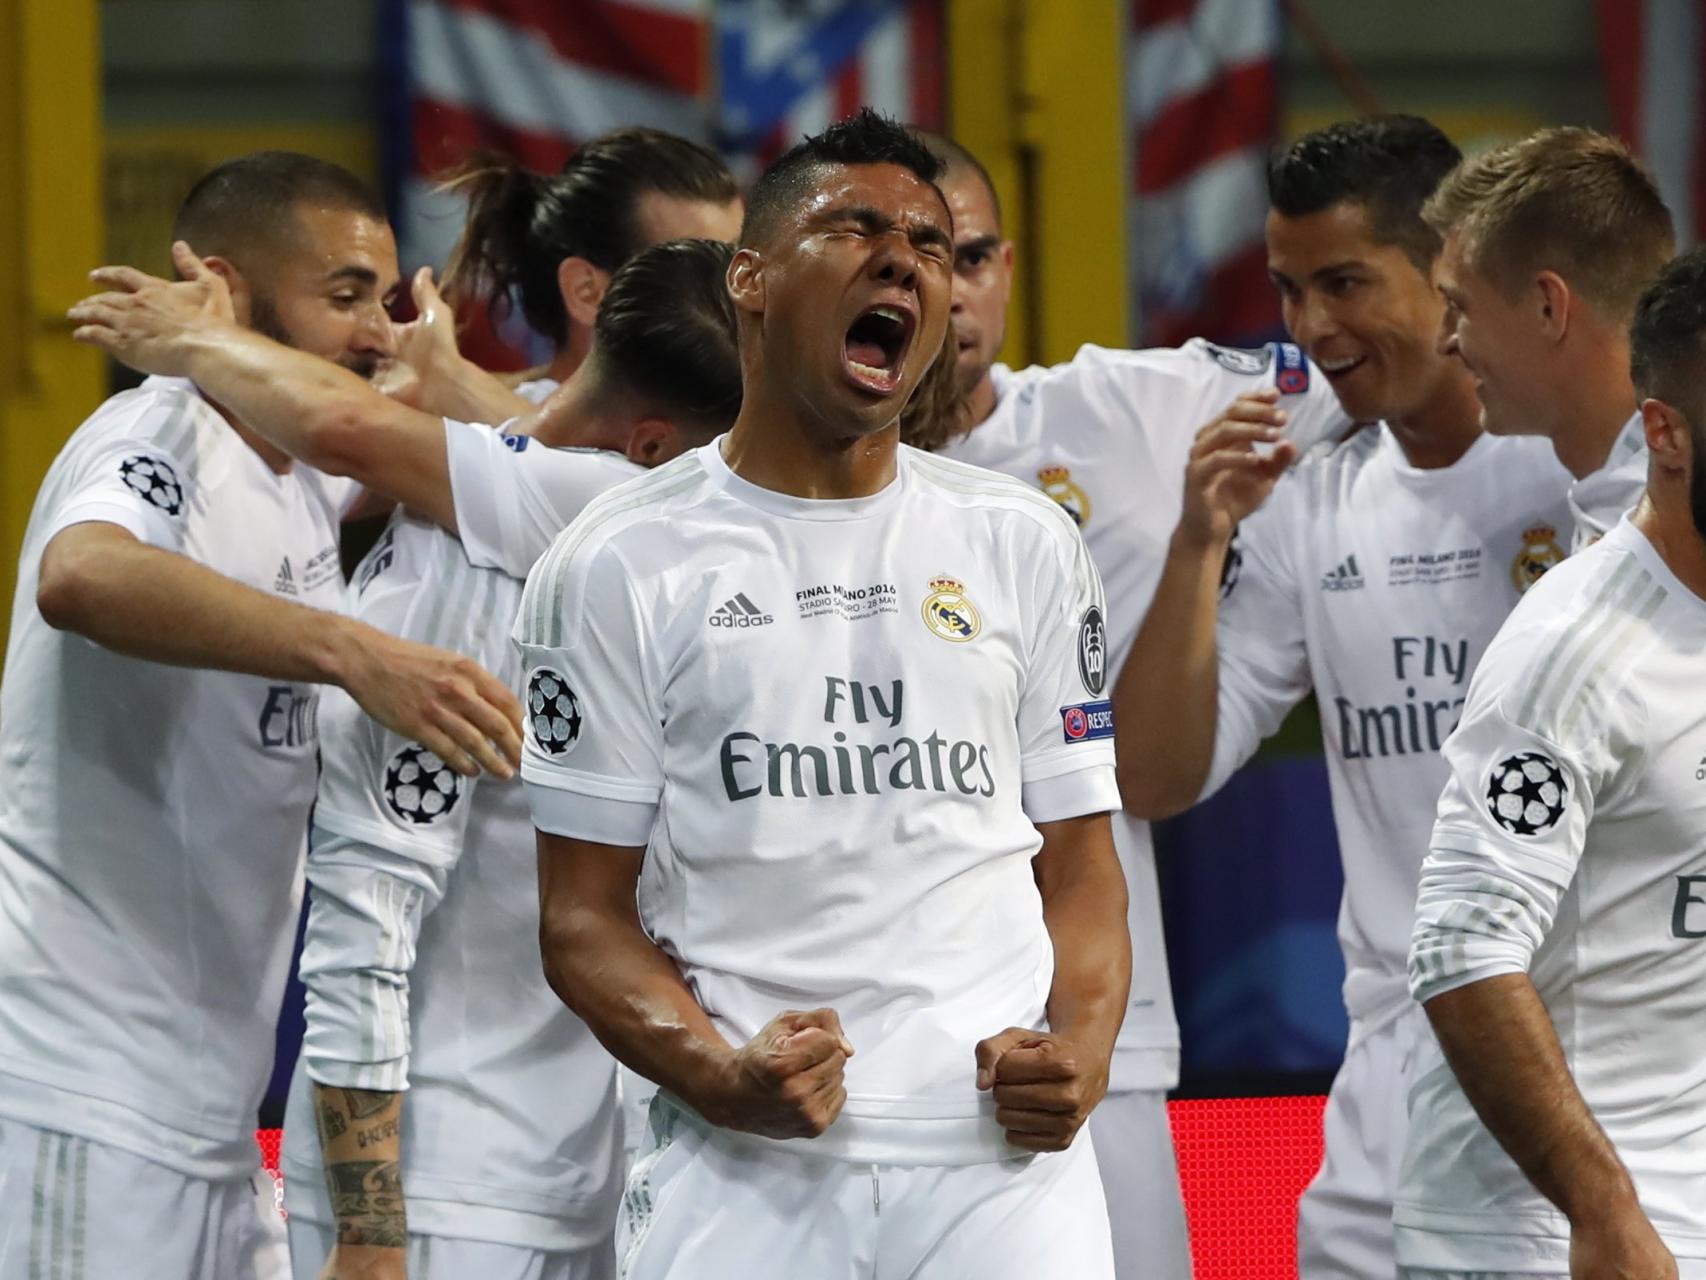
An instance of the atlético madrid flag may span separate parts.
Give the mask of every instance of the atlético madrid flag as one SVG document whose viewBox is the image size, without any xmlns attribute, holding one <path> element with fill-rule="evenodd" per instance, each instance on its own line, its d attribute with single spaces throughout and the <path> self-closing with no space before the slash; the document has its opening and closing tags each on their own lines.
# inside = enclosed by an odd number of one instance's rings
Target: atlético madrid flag
<svg viewBox="0 0 1706 1280">
<path fill-rule="evenodd" d="M 934 125 L 941 123 L 941 0 L 388 0 L 384 15 L 388 94 L 387 173 L 405 264 L 441 263 L 462 222 L 456 202 L 433 192 L 433 180 L 476 146 L 496 147 L 540 171 L 557 171 L 580 141 L 621 125 L 650 125 L 717 146 L 745 178 L 798 139 L 868 104 L 898 118 Z"/>
<path fill-rule="evenodd" d="M 1144 343 L 1171 346 L 1197 335 L 1227 342 L 1258 342 L 1278 334 L 1278 304 L 1266 276 L 1263 224 L 1266 206 L 1265 163 L 1278 129 L 1277 58 L 1283 33 L 1279 0 L 1130 0 L 1126 81 L 1135 188 L 1130 218 L 1132 274 Z"/>
<path fill-rule="evenodd" d="M 1601 57 L 1614 128 L 1646 158 L 1675 220 L 1680 249 L 1700 242 L 1706 226 L 1706 128 L 1702 128 L 1702 72 L 1706 57 L 1706 4 L 1700 0 L 1599 0 L 1598 15 Z"/>
</svg>

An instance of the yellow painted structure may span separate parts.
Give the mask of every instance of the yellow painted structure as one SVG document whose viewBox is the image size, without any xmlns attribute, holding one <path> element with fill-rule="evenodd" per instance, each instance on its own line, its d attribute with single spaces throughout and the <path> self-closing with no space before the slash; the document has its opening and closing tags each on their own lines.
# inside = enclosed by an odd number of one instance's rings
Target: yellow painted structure
<svg viewBox="0 0 1706 1280">
<path fill-rule="evenodd" d="M 1002 203 L 1006 231 L 1017 250 L 1016 278 L 1004 359 L 1013 364 L 1065 361 L 1084 341 L 1124 347 L 1130 340 L 1126 200 L 1129 183 L 1123 93 L 1126 3 L 1121 0 L 947 0 L 948 131 L 988 166 Z"/>
<path fill-rule="evenodd" d="M 100 63 L 96 0 L 9 0 L 0 7 L 0 185 L 0 582 L 8 608 L 0 630 L 7 629 L 21 539 L 41 477 L 68 435 L 104 397 L 105 363 L 99 352 L 73 346 L 64 312 L 87 291 L 87 271 L 102 258 Z"/>
</svg>

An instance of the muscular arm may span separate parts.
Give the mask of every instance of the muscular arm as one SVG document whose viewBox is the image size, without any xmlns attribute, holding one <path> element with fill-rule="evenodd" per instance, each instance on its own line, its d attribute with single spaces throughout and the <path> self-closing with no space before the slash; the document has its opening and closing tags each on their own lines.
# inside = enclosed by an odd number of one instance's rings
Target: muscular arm
<svg viewBox="0 0 1706 1280">
<path fill-rule="evenodd" d="M 1125 808 L 1138 817 L 1150 820 L 1173 816 L 1194 804 L 1206 781 L 1212 762 L 1218 719 L 1218 653 L 1216 643 L 1219 587 L 1229 539 L 1197 539 L 1182 527 L 1174 532 L 1153 603 L 1115 682 L 1116 753 L 1120 792 Z"/>
<path fill-rule="evenodd" d="M 519 707 L 512 692 L 467 658 L 387 636 L 352 619 L 277 598 L 226 577 L 186 557 L 144 543 L 117 525 L 93 521 L 71 525 L 51 538 L 42 555 L 36 601 L 45 622 L 128 656 L 171 665 L 219 669 L 283 680 L 336 684 L 346 689 L 375 718 L 428 747 L 465 772 L 474 772 L 473 763 L 506 777 L 514 773 L 507 760 L 519 760 Z"/>
<path fill-rule="evenodd" d="M 1043 904 L 1044 920 L 1054 947 L 1056 967 L 1047 1005 L 1050 1029 L 1084 1050 L 1088 1058 L 1099 1066 L 1100 1092 L 1106 1088 L 1107 1070 L 1127 1004 L 1131 973 L 1131 956 L 1127 917 L 1127 888 L 1113 843 L 1109 815 L 1097 814 L 1040 824 L 1043 846 L 1032 862 Z"/>
<path fill-rule="evenodd" d="M 288 454 L 330 474 L 352 477 L 373 491 L 399 501 L 455 533 L 443 420 L 387 397 L 355 373 L 313 355 L 289 348 L 233 323 L 227 287 L 183 244 L 174 245 L 173 258 L 185 280 L 171 283 L 125 267 L 102 268 L 92 278 L 110 291 L 84 300 L 71 310 L 76 339 L 102 348 L 117 359 L 145 372 L 188 377 L 209 397 Z"/>
<path fill-rule="evenodd" d="M 730 1047 L 698 1003 L 672 959 L 648 938 L 637 915 L 635 893 L 644 849 L 600 844 L 542 832 L 537 833 L 541 910 L 541 948 L 547 982 L 617 1059 L 678 1097 L 713 1124 L 779 1137 L 811 1137 L 825 1131 L 847 1097 L 841 1083 L 843 1062 L 852 1051 L 832 1010 L 781 1013 L 744 1047 Z"/>
<path fill-rule="evenodd" d="M 1630 1176 L 1583 1099 L 1571 1075 L 1550 1017 L 1527 974 L 1502 974 L 1477 981 L 1430 998 L 1424 1006 L 1449 1064 L 1482 1122 L 1540 1192 L 1570 1219 L 1574 1236 L 1633 1232 L 1651 1236 Z"/>
<path fill-rule="evenodd" d="M 1261 506 L 1295 456 L 1295 446 L 1280 441 L 1266 457 L 1253 451 L 1255 443 L 1275 443 L 1286 419 L 1272 390 L 1239 399 L 1218 419 L 1199 431 L 1187 468 L 1182 516 L 1172 537 L 1158 590 L 1114 686 L 1117 765 L 1121 798 L 1127 810 L 1145 820 L 1176 815 L 1196 802 L 1211 772 L 1218 727 L 1218 657 L 1216 631 L 1221 576 L 1231 538 L 1240 521 Z"/>
<path fill-rule="evenodd" d="M 337 1088 L 313 1085 L 315 1116 L 322 1146 L 325 1182 L 336 1221 L 335 1247 L 320 1275 L 321 1280 L 364 1280 L 368 1277 L 402 1276 L 407 1238 L 406 1210 L 400 1160 L 400 1139 L 404 1100 L 402 1093 Z"/>
</svg>

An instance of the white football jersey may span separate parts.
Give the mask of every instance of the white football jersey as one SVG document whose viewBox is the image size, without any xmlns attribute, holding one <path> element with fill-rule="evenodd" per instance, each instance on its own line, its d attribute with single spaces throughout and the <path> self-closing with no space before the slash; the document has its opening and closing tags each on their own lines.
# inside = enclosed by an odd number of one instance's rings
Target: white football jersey
<svg viewBox="0 0 1706 1280">
<path fill-rule="evenodd" d="M 1169 541 L 1181 511 L 1185 466 L 1197 431 L 1240 395 L 1276 385 L 1290 419 L 1286 431 L 1303 452 L 1352 428 L 1330 388 L 1295 346 L 1279 343 L 1257 351 L 1232 350 L 1197 340 L 1178 348 L 1126 351 L 1084 345 L 1069 363 L 1013 371 L 1000 364 L 991 369 L 998 400 L 989 418 L 943 450 L 948 456 L 1003 472 L 1040 488 L 1062 506 L 1078 525 L 1107 590 L 1109 670 L 1118 676 L 1158 584 Z M 1179 1048 L 1149 825 L 1122 811 L 1113 816 L 1115 838 L 1128 883 L 1133 975 L 1130 1003 L 1116 1050 L 1110 1088 L 1170 1089 L 1177 1084 Z"/>
<path fill-rule="evenodd" d="M 1333 452 L 1304 459 L 1239 530 L 1220 613 L 1218 730 L 1206 795 L 1218 789 L 1312 688 L 1319 702 L 1333 810 L 1346 881 L 1338 931 L 1347 969 L 1344 1001 L 1353 1020 L 1374 1022 L 1410 1007 L 1405 970 L 1418 876 L 1446 767 L 1438 752 L 1457 722 L 1475 664 L 1523 591 L 1564 556 L 1570 528 L 1565 492 L 1570 479 L 1543 438 L 1482 436 L 1449 468 L 1412 467 L 1387 427 L 1365 428 Z"/>
<path fill-rule="evenodd" d="M 311 904 L 301 973 L 307 988 L 307 1033 L 291 1089 L 284 1148 L 288 1211 L 319 1222 L 327 1215 L 311 1084 L 408 1092 L 403 1130 L 403 1181 L 411 1230 L 551 1250 L 582 1248 L 607 1237 L 614 1221 L 619 1158 L 614 1061 L 545 983 L 538 952 L 538 899 L 532 824 L 521 785 L 455 774 L 437 757 L 375 723 L 342 690 L 330 690 L 322 708 L 323 769 L 308 865 Z M 398 515 L 358 569 L 351 587 L 350 613 L 383 631 L 465 654 L 519 691 L 520 662 L 509 639 L 523 582 L 471 564 L 456 539 L 423 521 Z"/>
<path fill-rule="evenodd" d="M 867 1163 L 966 1164 L 1011 1158 L 989 1094 L 975 1090 L 975 1044 L 1009 1026 L 1044 1027 L 1054 957 L 1030 863 L 1042 840 L 1034 824 L 1117 809 L 1100 582 L 1071 520 L 1048 498 L 1006 477 L 902 447 L 895 480 L 878 494 L 854 500 L 804 500 L 755 486 L 730 472 L 714 442 L 604 496 L 565 532 L 531 575 L 516 629 L 528 677 L 523 772 L 538 828 L 620 847 L 648 845 L 637 898 L 642 919 L 729 1043 L 742 1045 L 783 1009 L 836 1008 L 856 1052 L 847 1065 L 848 1104 L 811 1152 Z"/>
<path fill-rule="evenodd" d="M 1450 770 L 1423 875 L 1411 976 L 1420 1000 L 1494 974 L 1527 972 L 1548 1009 L 1577 1087 L 1634 1179 L 1643 1209 L 1679 1259 L 1706 1259 L 1706 689 L 1706 603 L 1675 577 L 1641 531 L 1627 521 L 1547 578 L 1515 611 L 1476 671 L 1461 725 L 1444 750 Z M 1567 1270 L 1570 1224 L 1532 1185 L 1477 1117 L 1437 1045 L 1429 1041 L 1411 1095 L 1411 1127 L 1395 1212 L 1400 1264 L 1453 1271 Z"/>
<path fill-rule="evenodd" d="M 195 1176 L 232 1177 L 254 1171 L 256 1111 L 271 1071 L 274 1037 L 300 901 L 302 858 L 316 775 L 318 685 L 138 661 L 47 625 L 34 605 L 42 550 L 58 531 L 82 521 L 104 521 L 261 591 L 330 610 L 342 606 L 337 524 L 354 488 L 299 466 L 276 474 L 185 381 L 155 378 L 110 400 L 74 433 L 43 481 L 26 531 L 0 703 L 0 1116 L 128 1149 Z"/>
<path fill-rule="evenodd" d="M 643 469 L 619 453 L 597 449 L 548 447 L 526 435 L 508 434 L 490 427 L 445 420 L 449 473 L 460 539 L 472 564 L 523 579 L 554 539 L 598 494 L 640 473 Z"/>
<path fill-rule="evenodd" d="M 1572 551 L 1579 550 L 1602 537 L 1619 523 L 1625 513 L 1635 506 L 1645 491 L 1648 475 L 1648 455 L 1642 418 L 1638 411 L 1625 423 L 1602 468 L 1570 485 L 1569 500 L 1575 526 Z"/>
</svg>

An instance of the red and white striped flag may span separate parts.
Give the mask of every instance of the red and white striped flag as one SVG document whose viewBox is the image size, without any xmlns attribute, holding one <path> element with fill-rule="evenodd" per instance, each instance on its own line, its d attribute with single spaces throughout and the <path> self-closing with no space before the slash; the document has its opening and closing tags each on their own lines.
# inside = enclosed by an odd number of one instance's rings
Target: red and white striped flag
<svg viewBox="0 0 1706 1280">
<path fill-rule="evenodd" d="M 404 265 L 442 264 L 463 224 L 463 203 L 434 189 L 434 180 L 477 146 L 497 148 L 537 171 L 556 172 L 582 140 L 623 125 L 647 125 L 716 145 L 747 180 L 789 145 L 868 104 L 902 120 L 941 124 L 941 0 L 389 0 L 386 25 L 401 99 L 393 104 L 391 165 L 396 222 Z M 517 363 L 482 343 L 477 323 L 472 335 L 484 361 Z M 512 314 L 503 337 L 514 346 L 528 343 Z"/>
<path fill-rule="evenodd" d="M 1615 129 L 1647 160 L 1675 220 L 1679 249 L 1701 242 L 1706 232 L 1706 130 L 1701 127 L 1703 67 L 1706 63 L 1706 4 L 1699 0 L 1599 0 L 1598 13 L 1601 57 Z"/>
<path fill-rule="evenodd" d="M 1276 61 L 1283 32 L 1277 0 L 1132 0 L 1126 93 L 1134 151 L 1135 198 L 1130 217 L 1131 259 L 1144 343 L 1171 346 L 1197 335 L 1230 342 L 1266 340 L 1279 328 L 1278 306 L 1266 275 L 1263 225 L 1267 206 L 1265 165 L 1278 125 Z"/>
</svg>

